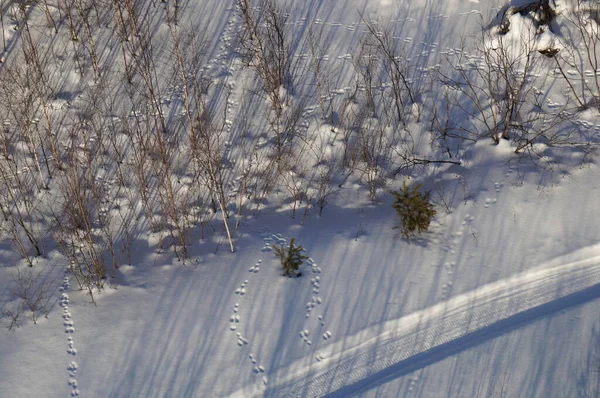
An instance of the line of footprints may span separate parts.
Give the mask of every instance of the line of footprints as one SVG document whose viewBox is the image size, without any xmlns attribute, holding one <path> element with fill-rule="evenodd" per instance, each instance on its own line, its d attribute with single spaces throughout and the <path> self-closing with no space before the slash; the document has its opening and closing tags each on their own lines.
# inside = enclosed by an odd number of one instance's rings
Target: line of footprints
<svg viewBox="0 0 600 398">
<path fill-rule="evenodd" d="M 241 320 L 239 312 L 240 308 L 240 303 L 236 302 L 233 307 L 233 312 L 230 317 L 230 330 L 236 333 L 238 347 L 242 347 L 249 345 L 249 341 L 245 338 L 239 330 Z M 311 279 L 312 293 L 311 301 L 306 303 L 306 319 L 310 318 L 311 311 L 318 306 L 322 304 L 322 299 L 318 296 L 320 287 L 320 277 L 318 275 Z M 261 252 L 268 253 L 273 251 L 272 245 L 284 245 L 288 241 L 279 234 L 272 234 L 264 231 L 260 236 L 264 243 Z M 265 368 L 258 361 L 252 353 L 248 353 L 248 357 L 253 367 L 254 374 L 263 374 L 263 381 L 265 385 L 269 382 L 265 374 Z M 235 295 L 246 296 L 249 280 L 244 280 L 234 292 Z M 310 258 L 305 261 L 313 274 L 321 274 L 321 268 Z M 258 274 L 263 259 L 259 259 L 256 263 L 249 268 L 248 272 L 252 274 Z M 309 337 L 309 331 L 306 329 L 300 332 L 300 337 L 309 346 L 313 344 Z M 333 335 L 328 329 L 322 335 L 323 340 L 327 340 Z M 323 315 L 318 315 L 317 319 L 321 327 L 325 326 Z M 317 354 L 316 358 L 319 362 L 324 359 L 323 355 Z"/>
<path fill-rule="evenodd" d="M 238 347 L 242 347 L 249 345 L 249 341 L 242 334 L 238 329 L 241 320 L 239 312 L 240 307 L 240 303 L 236 302 L 233 308 L 233 312 L 230 318 L 230 330 L 236 333 Z M 264 374 L 262 379 L 265 386 L 268 382 L 267 376 L 264 376 L 265 370 L 264 366 L 258 363 L 258 361 L 252 353 L 248 353 L 249 360 L 253 366 L 253 372 L 256 374 Z M 234 292 L 235 295 L 244 296 L 247 292 L 247 286 L 250 280 L 245 280 Z M 262 260 L 260 258 L 256 263 L 248 269 L 248 272 L 255 274 L 259 272 Z M 263 252 L 270 251 L 270 246 L 268 251 L 263 246 Z"/>
<path fill-rule="evenodd" d="M 453 257 L 456 253 L 456 247 L 464 234 L 466 229 L 470 229 L 469 226 L 476 218 L 470 214 L 466 214 L 465 217 L 457 231 L 451 234 L 452 239 L 451 243 L 447 248 L 447 250 Z M 447 280 L 442 286 L 441 300 L 445 300 L 448 299 L 451 293 L 453 282 L 453 278 L 454 270 L 457 264 L 456 261 L 446 261 L 444 264 L 444 268 L 446 268 Z M 486 198 L 485 201 L 484 208 L 488 208 L 497 202 L 497 198 Z M 503 187 L 503 184 L 499 182 L 494 182 L 494 189 L 496 193 L 500 193 Z M 511 171 L 510 171 L 505 175 L 508 177 Z M 438 266 L 435 262 L 431 265 Z"/>
<path fill-rule="evenodd" d="M 311 279 L 312 291 L 313 295 L 310 301 L 306 303 L 306 312 L 305 317 L 306 319 L 310 318 L 311 311 L 318 306 L 322 304 L 322 298 L 318 296 L 320 287 L 320 276 L 317 275 Z M 279 234 L 270 234 L 266 233 L 261 236 L 265 244 L 262 250 L 264 252 L 271 252 L 272 250 L 271 242 L 277 245 L 284 245 L 288 241 Z M 314 261 L 310 256 L 306 261 L 306 262 L 313 274 L 321 274 L 322 270 Z M 306 345 L 311 346 L 312 342 L 309 337 L 309 329 L 305 329 L 299 332 L 300 337 Z M 322 335 L 323 340 L 327 340 L 333 335 L 328 329 Z M 323 315 L 318 315 L 317 318 L 321 327 L 325 326 Z M 322 361 L 325 357 L 321 354 L 316 354 L 316 361 Z"/>
<path fill-rule="evenodd" d="M 74 332 L 72 317 L 68 307 L 69 301 L 69 297 L 66 292 L 69 288 L 69 278 L 67 275 L 63 280 L 59 290 L 61 293 L 59 303 L 63 310 L 63 324 L 65 328 L 65 333 L 68 334 L 67 340 L 68 344 L 67 354 L 74 356 L 77 356 L 77 350 L 74 345 L 73 337 L 71 336 Z M 67 368 L 69 376 L 68 384 L 71 388 L 71 393 L 69 394 L 73 397 L 79 396 L 80 392 L 78 388 L 77 380 L 75 379 L 78 368 L 78 364 L 72 360 Z"/>
<path fill-rule="evenodd" d="M 309 266 L 312 273 L 318 275 L 311 279 L 312 293 L 311 301 L 306 303 L 306 311 L 305 318 L 308 320 L 313 309 L 322 304 L 322 298 L 318 296 L 320 287 L 320 276 L 317 274 L 321 274 L 322 270 L 313 259 L 309 257 L 305 262 Z M 271 242 L 277 245 L 284 245 L 288 241 L 279 234 L 270 234 L 266 233 L 261 236 L 265 244 L 263 248 L 263 252 L 268 252 L 272 251 Z M 309 329 L 305 329 L 299 332 L 299 336 L 306 345 L 311 346 L 313 341 L 309 338 Z M 329 330 L 328 330 L 322 333 L 323 340 L 327 340 L 333 335 Z M 321 328 L 325 326 L 325 323 L 323 315 L 318 315 L 317 318 Z M 325 357 L 321 354 L 316 354 L 316 361 L 322 361 Z"/>
<path fill-rule="evenodd" d="M 306 303 L 306 313 L 305 317 L 306 319 L 310 318 L 311 311 L 317 307 L 317 306 L 322 304 L 322 298 L 318 296 L 320 287 L 320 276 L 318 275 L 311 279 L 312 290 L 313 296 L 311 297 L 311 301 Z M 312 345 L 312 342 L 309 337 L 309 333 L 308 329 L 304 329 L 299 333 L 300 337 L 308 346 Z M 313 274 L 321 274 L 321 269 L 311 258 L 307 259 L 307 263 L 311 268 Z M 323 315 L 318 315 L 317 318 L 320 328 L 325 328 L 325 321 Z M 322 340 L 327 340 L 332 337 L 331 331 L 327 330 L 321 334 Z M 325 358 L 323 354 L 317 353 L 315 357 L 316 361 L 321 361 Z"/>
</svg>

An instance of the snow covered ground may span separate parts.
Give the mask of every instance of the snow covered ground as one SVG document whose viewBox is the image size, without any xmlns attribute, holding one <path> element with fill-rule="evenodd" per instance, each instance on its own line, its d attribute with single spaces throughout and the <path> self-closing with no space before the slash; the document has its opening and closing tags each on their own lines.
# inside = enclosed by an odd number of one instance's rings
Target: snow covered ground
<svg viewBox="0 0 600 398">
<path fill-rule="evenodd" d="M 235 254 L 220 251 L 196 265 L 183 266 L 159 257 L 140 259 L 137 266 L 121 266 L 119 286 L 96 297 L 98 307 L 91 305 L 86 295 L 68 288 L 68 303 L 59 289 L 54 292 L 49 318 L 2 334 L 1 355 L 3 368 L 0 387 L 15 396 L 63 396 L 71 391 L 68 381 L 75 378 L 78 390 L 93 396 L 250 396 L 266 392 L 275 396 L 318 396 L 329 391 L 344 395 L 361 390 L 367 396 L 386 396 L 398 390 L 423 396 L 488 396 L 491 386 L 503 386 L 506 396 L 560 396 L 573 392 L 588 375 L 588 353 L 594 349 L 598 323 L 596 316 L 600 265 L 597 227 L 598 207 L 591 206 L 577 187 L 599 188 L 595 168 L 583 170 L 543 195 L 535 188 L 505 186 L 491 197 L 498 200 L 486 208 L 486 193 L 444 217 L 421 246 L 395 239 L 387 209 L 382 206 L 332 210 L 330 215 L 298 225 L 284 215 L 263 215 L 245 227 Z M 299 279 L 284 279 L 268 245 L 293 234 L 305 247 L 313 262 Z M 519 207 L 523 215 L 503 221 L 515 224 L 510 235 L 492 226 Z M 570 206 L 588 209 L 579 220 L 560 211 Z M 534 224 L 539 234 L 530 232 Z"/>
<path fill-rule="evenodd" d="M 216 221 L 203 238 L 194 229 L 187 262 L 178 261 L 172 252 L 158 249 L 162 235 L 147 228 L 137 235 L 130 263 L 123 262 L 92 300 L 67 269 L 68 261 L 54 249 L 30 268 L 4 243 L 0 248 L 0 304 L 12 305 L 19 300 L 14 290 L 18 275 L 30 275 L 44 281 L 43 302 L 48 314 L 32 321 L 25 310 L 18 329 L 0 331 L 0 395 L 10 397 L 225 397 L 363 396 L 368 397 L 592 397 L 596 388 L 593 364 L 600 353 L 600 300 L 600 173 L 593 157 L 586 158 L 580 150 L 542 149 L 540 158 L 516 155 L 514 141 L 482 139 L 456 149 L 461 164 L 429 164 L 406 176 L 431 190 L 438 212 L 428 232 L 408 242 L 398 236 L 390 195 L 382 188 L 373 202 L 360 178 L 352 177 L 335 190 L 321 217 L 313 208 L 305 218 L 301 207 L 292 218 L 292 202 L 282 188 L 258 211 L 242 218 L 234 234 L 235 252 L 228 251 L 225 235 Z M 325 26 L 324 34 L 330 42 L 327 55 L 334 88 L 343 96 L 351 83 L 351 58 L 364 27 L 358 12 L 374 19 L 391 18 L 400 39 L 420 67 L 433 66 L 460 52 L 461 40 L 494 18 L 503 1 L 390 1 L 386 0 L 314 1 L 293 4 L 290 23 L 307 33 L 306 26 Z M 235 61 L 228 44 L 237 20 L 233 1 L 188 1 L 183 14 L 199 26 L 208 26 L 212 67 L 219 69 L 218 78 L 234 87 L 226 109 L 233 114 L 245 106 L 243 97 L 251 76 Z M 288 243 L 292 237 L 305 248 L 307 257 L 300 278 L 284 278 L 271 246 Z M 595 110 L 577 113 L 575 123 L 597 139 L 600 123 Z M 551 99 L 560 103 L 562 84 L 559 77 L 547 84 Z M 511 20 L 514 33 L 527 24 L 516 15 Z M 388 178 L 386 188 L 398 189 L 403 178 Z M 321 126 L 312 137 L 321 138 L 329 133 L 329 126 Z M 319 145 L 333 153 L 341 151 L 339 143 Z M 427 131 L 426 123 L 411 121 L 411 128 Z M 58 193 L 51 190 L 45 201 Z M 513 7 L 528 3 L 512 1 Z"/>
</svg>

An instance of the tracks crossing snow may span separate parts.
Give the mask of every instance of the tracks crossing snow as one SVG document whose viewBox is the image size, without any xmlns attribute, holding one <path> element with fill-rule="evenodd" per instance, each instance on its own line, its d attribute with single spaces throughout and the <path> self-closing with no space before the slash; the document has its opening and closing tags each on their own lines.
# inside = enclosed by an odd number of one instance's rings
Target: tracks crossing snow
<svg viewBox="0 0 600 398">
<path fill-rule="evenodd" d="M 312 293 L 310 301 L 306 302 L 305 324 L 303 330 L 299 332 L 300 337 L 305 345 L 310 346 L 314 344 L 309 337 L 309 329 L 319 337 L 324 341 L 332 337 L 332 332 L 328 330 L 324 329 L 325 325 L 324 315 L 318 315 L 315 322 L 311 321 L 311 312 L 323 304 L 323 300 L 319 295 L 321 269 L 313 259 L 309 257 L 305 262 L 305 267 L 302 272 L 305 274 L 311 273 L 315 276 L 310 280 Z M 233 312 L 229 319 L 230 324 L 229 329 L 236 334 L 237 340 L 237 344 L 242 350 L 247 345 L 249 350 L 248 357 L 253 367 L 253 372 L 258 375 L 262 375 L 262 384 L 268 385 L 267 371 L 259 362 L 252 350 L 252 343 L 242 333 L 242 322 L 243 318 L 240 314 L 241 302 L 248 291 L 252 279 L 245 279 L 234 292 L 234 295 L 240 296 L 240 302 L 236 302 L 233 306 Z M 273 250 L 273 245 L 286 245 L 287 241 L 281 234 L 274 234 L 265 229 L 258 232 L 263 244 L 261 251 L 263 253 L 271 254 Z M 258 259 L 255 264 L 247 268 L 250 274 L 249 278 L 255 278 L 259 272 L 263 259 Z M 315 358 L 316 361 L 321 361 L 325 358 L 324 354 L 318 353 Z M 315 339 L 316 344 L 321 339 Z"/>
<path fill-rule="evenodd" d="M 237 344 L 240 348 L 243 348 L 250 345 L 249 339 L 243 336 L 239 328 L 242 320 L 240 313 L 240 302 L 235 302 L 233 309 L 233 313 L 230 317 L 230 330 L 236 334 Z M 249 353 L 248 358 L 251 364 L 252 364 L 253 372 L 258 375 L 263 375 L 262 381 L 266 385 L 268 381 L 267 377 L 265 375 L 265 367 L 259 363 L 257 359 L 253 353 Z M 240 296 L 240 301 L 246 295 L 249 282 L 251 281 L 246 278 L 234 292 L 234 294 Z M 261 235 L 261 237 L 265 243 L 262 249 L 262 253 L 271 251 L 270 241 L 270 235 L 265 233 Z M 262 259 L 259 259 L 255 264 L 249 267 L 248 271 L 252 276 L 259 273 Z"/>
<path fill-rule="evenodd" d="M 277 385 L 261 393 L 270 397 L 315 397 L 327 395 L 342 396 L 377 380 L 377 375 L 402 371 L 402 367 L 408 368 L 423 360 L 427 355 L 434 356 L 445 348 L 451 349 L 453 343 L 466 342 L 471 335 L 501 333 L 535 318 L 547 308 L 558 308 L 569 303 L 570 298 L 591 292 L 581 300 L 597 296 L 597 289 L 600 284 L 600 255 L 588 259 L 551 267 L 540 267 L 516 276 L 491 283 L 473 291 L 462 294 L 433 306 L 386 323 L 384 330 L 388 331 L 367 341 L 361 341 L 361 332 L 327 348 L 331 354 L 328 360 L 315 364 L 309 371 L 298 364 L 307 363 L 301 360 L 276 373 L 284 375 Z M 244 396 L 253 395 L 239 392 L 233 396 Z M 354 348 L 342 349 L 350 343 Z"/>
<path fill-rule="evenodd" d="M 75 330 L 71 314 L 68 307 L 69 301 L 69 297 L 66 292 L 69 288 L 69 277 L 65 276 L 59 290 L 61 293 L 59 303 L 63 310 L 62 319 L 63 317 L 63 325 L 65 328 L 65 332 L 67 335 L 67 342 L 68 346 L 67 353 L 71 356 L 76 356 L 77 353 L 72 336 Z M 68 384 L 71 388 L 70 396 L 74 397 L 79 396 L 80 392 L 78 388 L 78 384 L 75 377 L 78 369 L 78 364 L 73 360 L 71 360 L 67 368 L 69 376 Z"/>
</svg>

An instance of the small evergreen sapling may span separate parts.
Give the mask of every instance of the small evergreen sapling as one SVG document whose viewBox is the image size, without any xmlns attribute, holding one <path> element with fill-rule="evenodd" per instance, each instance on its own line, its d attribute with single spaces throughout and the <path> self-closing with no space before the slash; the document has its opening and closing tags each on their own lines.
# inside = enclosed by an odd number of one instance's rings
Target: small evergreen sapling
<svg viewBox="0 0 600 398">
<path fill-rule="evenodd" d="M 300 253 L 305 249 L 301 246 L 295 246 L 295 238 L 292 238 L 290 241 L 289 247 L 281 246 L 273 246 L 274 252 L 277 258 L 279 258 L 284 270 L 284 276 L 290 276 L 294 275 L 298 277 L 302 274 L 298 271 L 299 267 L 308 257 Z"/>
<path fill-rule="evenodd" d="M 421 192 L 420 189 L 422 184 L 409 188 L 404 180 L 403 189 L 401 193 L 394 191 L 391 192 L 394 197 L 394 202 L 391 206 L 395 209 L 401 220 L 401 224 L 395 227 L 400 229 L 403 236 L 408 239 L 416 234 L 420 234 L 428 229 L 431 221 L 437 213 L 430 201 L 431 191 Z"/>
</svg>

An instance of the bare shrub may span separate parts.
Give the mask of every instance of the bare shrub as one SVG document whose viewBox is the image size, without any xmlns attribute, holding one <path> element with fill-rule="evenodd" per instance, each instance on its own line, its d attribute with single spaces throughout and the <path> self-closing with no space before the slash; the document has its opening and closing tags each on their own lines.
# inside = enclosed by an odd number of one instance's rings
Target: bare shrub
<svg viewBox="0 0 600 398">
<path fill-rule="evenodd" d="M 14 162 L 1 160 L 0 163 L 0 199 L 2 203 L 0 207 L 3 216 L 2 229 L 8 236 L 17 252 L 25 259 L 30 266 L 33 266 L 33 260 L 30 253 L 33 251 L 33 256 L 41 256 L 44 252 L 39 226 L 41 220 L 34 202 L 35 196 L 26 179 L 21 175 Z"/>
<path fill-rule="evenodd" d="M 239 42 L 243 60 L 260 78 L 262 88 L 269 100 L 271 107 L 268 118 L 275 140 L 276 154 L 277 158 L 281 158 L 287 143 L 289 143 L 294 135 L 298 120 L 303 108 L 302 104 L 293 104 L 293 69 L 292 58 L 293 48 L 292 37 L 288 23 L 289 15 L 284 9 L 280 8 L 275 0 L 237 0 L 237 9 L 244 23 L 242 33 L 239 38 Z"/>
<path fill-rule="evenodd" d="M 0 309 L 0 318 L 5 318 L 7 321 L 7 329 L 12 330 L 19 327 L 23 316 L 27 314 L 35 325 L 40 316 L 46 316 L 48 312 L 47 306 L 50 295 L 52 289 L 45 273 L 41 271 L 34 272 L 30 270 L 26 271 L 21 271 L 17 269 L 12 275 L 12 279 L 9 283 L 8 289 L 10 293 L 16 300 L 6 304 Z"/>
<path fill-rule="evenodd" d="M 600 55 L 599 51 L 600 33 L 600 24 L 598 3 L 594 1 L 576 0 L 573 4 L 572 12 L 564 13 L 564 17 L 567 22 L 566 26 L 568 34 L 564 36 L 560 35 L 556 39 L 558 43 L 552 48 L 547 49 L 546 56 L 555 60 L 558 71 L 568 85 L 571 94 L 582 109 L 593 107 L 600 113 L 600 76 L 596 73 L 589 73 L 589 70 L 596 71 L 600 68 Z"/>
<path fill-rule="evenodd" d="M 94 178 L 88 175 L 84 169 L 73 166 L 68 169 L 60 183 L 62 198 L 59 206 L 54 205 L 49 208 L 47 216 L 53 220 L 52 232 L 54 239 L 58 244 L 61 252 L 70 262 L 69 270 L 74 276 L 82 289 L 87 289 L 93 299 L 93 289 L 100 291 L 103 287 L 106 275 L 106 271 L 102 253 L 104 249 L 101 244 L 99 218 L 97 212 L 101 209 L 101 204 L 97 202 L 97 198 L 94 194 L 93 184 L 95 184 Z"/>
<path fill-rule="evenodd" d="M 417 103 L 418 93 L 411 79 L 411 67 L 406 54 L 394 38 L 393 30 L 391 24 L 381 23 L 367 19 L 364 15 L 360 14 L 361 19 L 366 27 L 366 35 L 361 40 L 359 57 L 355 57 L 355 64 L 362 75 L 365 88 L 371 106 L 375 106 L 374 83 L 384 87 L 385 83 L 389 83 L 390 90 L 382 89 L 390 93 L 382 94 L 381 98 L 389 97 L 393 99 L 392 103 L 397 121 L 406 124 L 407 113 L 406 108 Z M 385 80 L 381 82 L 378 81 L 381 75 L 385 76 Z"/>
<path fill-rule="evenodd" d="M 560 142 L 568 138 L 569 131 L 566 123 L 569 119 L 569 114 L 562 111 L 568 107 L 568 103 L 561 109 L 550 109 L 545 105 L 543 93 L 537 88 L 544 83 L 546 76 L 537 73 L 550 63 L 537 50 L 535 32 L 531 29 L 525 30 L 518 42 L 511 41 L 497 30 L 482 28 L 480 37 L 474 43 L 477 55 L 468 58 L 465 51 L 456 52 L 455 56 L 448 56 L 448 62 L 453 73 L 440 72 L 441 80 L 447 91 L 445 96 L 455 108 L 466 114 L 469 125 L 463 122 L 459 128 L 466 132 L 472 137 L 490 137 L 496 144 L 501 139 L 512 139 L 517 143 L 515 151 L 519 152 L 526 147 L 538 142 L 549 144 Z M 478 133 L 483 126 L 484 134 Z"/>
<path fill-rule="evenodd" d="M 18 270 L 13 274 L 13 284 L 12 293 L 20 298 L 23 304 L 22 308 L 29 312 L 30 318 L 35 324 L 40 315 L 44 315 L 48 312 L 45 306 L 48 298 L 48 294 L 50 289 L 47 282 L 42 275 L 42 270 L 35 275 L 32 271 L 22 272 Z"/>
</svg>

